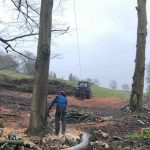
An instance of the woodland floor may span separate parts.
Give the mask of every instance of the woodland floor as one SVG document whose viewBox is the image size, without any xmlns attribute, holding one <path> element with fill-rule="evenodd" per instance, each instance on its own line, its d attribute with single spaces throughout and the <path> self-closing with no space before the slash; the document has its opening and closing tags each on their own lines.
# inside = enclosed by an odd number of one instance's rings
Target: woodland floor
<svg viewBox="0 0 150 150">
<path fill-rule="evenodd" d="M 119 110 L 128 104 L 128 102 L 124 100 L 117 98 L 104 98 L 94 97 L 89 100 L 80 100 L 73 97 L 68 97 L 69 104 L 68 107 L 68 111 L 71 111 L 72 109 L 80 111 L 87 110 L 88 112 L 97 113 L 101 115 L 101 117 L 113 116 L 113 120 L 106 121 L 102 122 L 76 122 L 72 123 L 67 121 L 67 134 L 76 137 L 82 132 L 88 132 L 100 130 L 107 133 L 111 136 L 117 136 L 123 139 L 119 141 L 110 141 L 106 139 L 103 140 L 110 145 L 110 149 L 119 150 L 137 150 L 135 149 L 144 150 L 150 150 L 150 139 L 140 139 L 136 140 L 132 139 L 128 139 L 126 138 L 129 133 L 132 133 L 146 127 L 146 128 L 150 126 L 150 113 L 142 114 L 130 114 Z M 33 136 L 32 138 L 24 133 L 27 128 L 28 123 L 29 119 L 29 114 L 31 102 L 31 94 L 29 93 L 18 92 L 16 91 L 0 90 L 0 117 L 4 122 L 4 133 L 2 138 L 5 138 L 10 131 L 15 131 L 19 135 L 25 138 L 31 139 L 34 143 L 35 140 Z M 49 95 L 49 104 L 54 97 L 54 95 Z M 136 120 L 141 120 L 146 122 L 143 126 L 139 121 Z M 100 149 L 98 146 L 92 149 Z"/>
</svg>

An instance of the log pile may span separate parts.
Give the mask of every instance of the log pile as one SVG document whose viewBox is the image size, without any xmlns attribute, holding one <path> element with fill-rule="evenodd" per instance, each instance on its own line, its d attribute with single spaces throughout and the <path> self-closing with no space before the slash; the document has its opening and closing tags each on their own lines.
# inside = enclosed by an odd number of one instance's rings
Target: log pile
<svg viewBox="0 0 150 150">
<path fill-rule="evenodd" d="M 70 110 L 72 111 L 68 111 L 66 115 L 66 120 L 69 122 L 92 122 L 90 121 L 100 122 L 112 120 L 113 118 L 112 116 L 106 117 L 101 117 L 101 114 L 95 113 L 91 113 L 87 110 L 80 111 L 80 112 L 76 110 Z"/>
<path fill-rule="evenodd" d="M 114 141 L 119 141 L 123 139 L 117 136 L 111 136 L 107 133 L 100 130 L 94 130 L 91 132 L 87 133 L 83 133 L 79 136 L 80 137 L 75 139 L 69 136 L 63 136 L 61 137 L 50 134 L 48 136 L 39 138 L 34 137 L 34 142 L 31 142 L 31 140 L 25 140 L 21 138 L 17 138 L 19 137 L 13 132 L 11 132 L 8 134 L 8 138 L 4 140 L 0 140 L 0 150 L 63 150 L 61 149 L 68 150 L 73 150 L 84 149 L 89 150 L 94 149 L 107 150 L 111 150 L 111 147 L 108 142 L 113 140 Z"/>
<path fill-rule="evenodd" d="M 106 133 L 103 132 L 99 130 L 95 132 L 87 134 L 83 134 L 83 135 L 76 139 L 69 138 L 68 136 L 62 137 L 57 137 L 53 135 L 49 131 L 49 135 L 45 137 L 39 137 L 35 142 L 35 137 L 31 140 L 29 140 L 23 139 L 17 136 L 14 132 L 10 132 L 5 140 L 0 140 L 0 150 L 46 150 L 52 149 L 50 150 L 65 149 L 66 147 L 66 150 L 74 150 L 77 148 L 83 148 L 89 150 L 99 146 L 105 149 L 105 148 L 108 149 L 110 148 L 108 144 L 100 140 L 105 139 L 109 139 L 113 138 L 111 137 Z M 112 116 L 106 117 L 101 117 L 101 114 L 92 113 L 87 110 L 78 111 L 76 110 L 72 110 L 67 112 L 66 117 L 67 121 L 84 122 L 87 124 L 87 122 L 96 121 L 108 121 L 113 119 Z M 3 133 L 3 131 L 1 131 L 0 134 L 1 136 Z M 95 138 L 90 138 L 93 137 Z"/>
<path fill-rule="evenodd" d="M 91 135 L 90 138 L 90 144 L 89 144 L 91 149 L 95 149 L 96 150 L 96 149 L 103 150 L 111 150 L 112 148 L 110 144 L 108 143 L 111 141 L 121 141 L 122 139 L 121 137 L 115 136 L 111 136 L 107 133 L 102 131 L 103 130 L 93 130 L 95 131 L 91 131 L 90 134 Z"/>
<path fill-rule="evenodd" d="M 0 139 L 0 150 L 56 150 L 60 149 L 73 150 L 77 148 L 84 148 L 88 146 L 89 140 L 89 135 L 85 133 L 83 133 L 80 137 L 80 138 L 75 139 L 69 136 L 65 136 L 61 137 L 50 134 L 46 137 L 31 137 L 33 138 L 32 141 L 28 139 L 24 139 L 20 137 L 13 131 L 11 131 L 10 133 L 9 131 L 7 138 L 5 139 Z M 37 144 L 34 144 L 35 143 Z"/>
<path fill-rule="evenodd" d="M 0 138 L 0 150 L 26 150 L 24 149 L 33 150 L 41 150 L 38 146 L 30 141 L 24 140 L 20 137 L 19 136 L 18 137 L 16 133 L 12 131 L 13 132 L 9 132 L 7 137 L 6 139 L 2 139 L 2 141 Z M 2 136 L 3 132 L 3 130 L 4 129 L 0 128 L 1 134 L 0 136 Z"/>
<path fill-rule="evenodd" d="M 81 122 L 96 121 L 98 119 L 100 119 L 100 115 L 98 114 L 90 113 L 85 110 L 83 111 L 79 111 L 81 112 L 74 110 L 70 110 L 72 111 L 67 112 L 66 116 L 66 120 L 70 122 L 75 122 L 73 121 L 77 122 Z"/>
<path fill-rule="evenodd" d="M 0 143 L 0 150 L 17 150 L 15 149 L 19 150 L 23 150 L 25 149 L 32 150 L 43 150 L 38 147 L 38 146 L 31 142 L 22 140 L 1 140 Z"/>
<path fill-rule="evenodd" d="M 32 93 L 33 85 L 33 78 L 28 78 L 30 79 L 25 78 L 21 79 L 12 79 L 10 78 L 6 75 L 0 75 L 0 87 L 3 89 L 11 90 L 15 91 L 19 91 Z M 74 93 L 75 87 L 74 87 L 66 82 L 64 81 L 66 80 L 59 80 L 55 79 L 57 80 L 49 80 L 48 85 L 48 93 L 51 94 L 57 94 L 61 91 L 59 90 L 62 89 L 66 92 L 67 95 L 74 95 Z"/>
</svg>

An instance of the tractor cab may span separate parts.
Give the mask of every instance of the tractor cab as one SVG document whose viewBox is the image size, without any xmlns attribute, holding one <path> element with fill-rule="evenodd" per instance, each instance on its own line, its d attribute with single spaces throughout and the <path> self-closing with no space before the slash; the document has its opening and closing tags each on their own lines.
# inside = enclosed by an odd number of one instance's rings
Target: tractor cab
<svg viewBox="0 0 150 150">
<path fill-rule="evenodd" d="M 80 82 L 82 81 L 78 82 L 78 87 L 81 88 L 88 88 L 89 87 L 89 83 L 87 82 Z"/>
<path fill-rule="evenodd" d="M 75 97 L 83 99 L 90 99 L 91 97 L 91 84 L 89 82 L 85 81 L 79 81 L 78 84 L 78 86 L 75 90 Z"/>
</svg>

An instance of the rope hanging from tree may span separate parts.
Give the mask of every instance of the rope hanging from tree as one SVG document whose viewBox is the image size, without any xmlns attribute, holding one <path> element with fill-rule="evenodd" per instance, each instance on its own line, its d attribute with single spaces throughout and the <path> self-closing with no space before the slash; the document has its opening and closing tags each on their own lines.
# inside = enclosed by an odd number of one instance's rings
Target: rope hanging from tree
<svg viewBox="0 0 150 150">
<path fill-rule="evenodd" d="M 80 77 L 80 81 L 82 78 L 82 74 L 81 67 L 81 63 L 80 50 L 79 41 L 78 28 L 77 30 L 78 27 L 77 22 L 77 18 L 76 5 L 75 0 L 73 0 L 74 6 L 74 11 L 75 25 L 76 34 L 77 46 L 78 53 L 79 65 Z"/>
</svg>

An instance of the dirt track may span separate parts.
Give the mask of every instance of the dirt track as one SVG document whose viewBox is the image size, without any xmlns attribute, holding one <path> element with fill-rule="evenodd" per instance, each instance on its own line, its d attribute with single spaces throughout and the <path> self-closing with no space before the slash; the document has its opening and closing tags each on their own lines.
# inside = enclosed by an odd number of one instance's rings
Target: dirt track
<svg viewBox="0 0 150 150">
<path fill-rule="evenodd" d="M 111 97 L 113 98 L 106 98 L 92 97 L 91 99 L 87 99 L 83 100 L 77 99 L 76 98 L 72 96 L 71 98 L 69 95 L 68 100 L 68 109 L 77 109 L 81 110 L 84 109 L 89 109 L 89 110 L 101 113 L 104 115 L 106 114 L 107 115 L 112 113 L 112 115 L 119 112 L 118 111 L 124 106 L 127 105 L 128 102 L 124 100 L 117 98 Z M 27 112 L 30 108 L 30 104 L 32 96 L 32 94 L 30 93 L 26 93 L 14 91 L 2 90 L 0 92 L 1 99 L 0 97 L 0 106 L 12 107 L 7 104 L 17 105 L 17 104 L 21 106 L 21 108 L 27 110 Z M 55 95 L 49 95 L 48 98 L 48 103 L 49 103 L 54 99 Z"/>
<path fill-rule="evenodd" d="M 30 93 L 26 93 L 14 91 L 2 90 L 0 92 L 0 111 L 3 116 L 5 124 L 3 125 L 9 127 L 10 129 L 15 128 L 27 128 L 28 123 L 29 115 L 30 108 L 32 95 Z M 81 111 L 82 110 L 88 109 L 88 111 L 95 112 L 96 112 L 102 115 L 103 116 L 111 116 L 109 115 L 118 116 L 119 113 L 119 117 L 122 113 L 120 113 L 120 108 L 126 105 L 127 103 L 126 101 L 116 98 L 103 98 L 93 97 L 92 99 L 88 100 L 80 100 L 73 97 L 68 97 L 68 110 L 72 110 L 73 109 Z M 49 104 L 55 96 L 56 95 L 49 95 L 48 97 L 49 99 L 48 100 Z"/>
<path fill-rule="evenodd" d="M 74 123 L 74 124 L 69 123 L 67 124 L 68 128 L 67 130 L 67 134 L 70 134 L 75 135 L 82 131 L 101 130 L 108 133 L 110 136 L 117 135 L 123 137 L 127 135 L 129 133 L 140 130 L 141 127 L 148 127 L 150 124 L 149 120 L 148 120 L 150 116 L 144 117 L 146 116 L 142 117 L 137 115 L 129 114 L 120 111 L 120 110 L 123 106 L 127 105 L 128 102 L 120 99 L 118 98 L 103 98 L 93 97 L 92 99 L 88 100 L 80 100 L 76 99 L 73 97 L 68 97 L 68 111 L 73 109 L 81 111 L 84 109 L 88 110 L 89 112 L 93 112 L 98 113 L 102 116 L 113 116 L 113 120 L 112 121 L 100 122 L 78 123 Z M 28 124 L 30 107 L 31 103 L 31 99 L 32 95 L 29 93 L 16 92 L 12 91 L 1 90 L 0 93 L 0 118 L 2 118 L 4 122 L 4 137 L 9 132 L 13 130 L 18 134 L 22 136 L 23 137 L 25 137 L 24 131 L 26 130 Z M 138 141 L 133 143 L 130 147 L 139 145 L 143 147 L 142 149 L 145 150 L 149 147 L 150 147 L 150 143 L 149 139 L 148 141 L 142 140 L 144 141 Z M 130 143 L 125 143 L 122 141 L 123 143 L 115 143 L 121 147 L 123 146 L 127 148 Z M 138 122 L 137 121 L 138 119 L 145 120 L 147 123 L 144 125 L 142 125 Z M 55 96 L 53 95 L 49 95 L 49 104 L 51 101 Z M 119 149 L 122 150 L 122 148 Z"/>
</svg>

